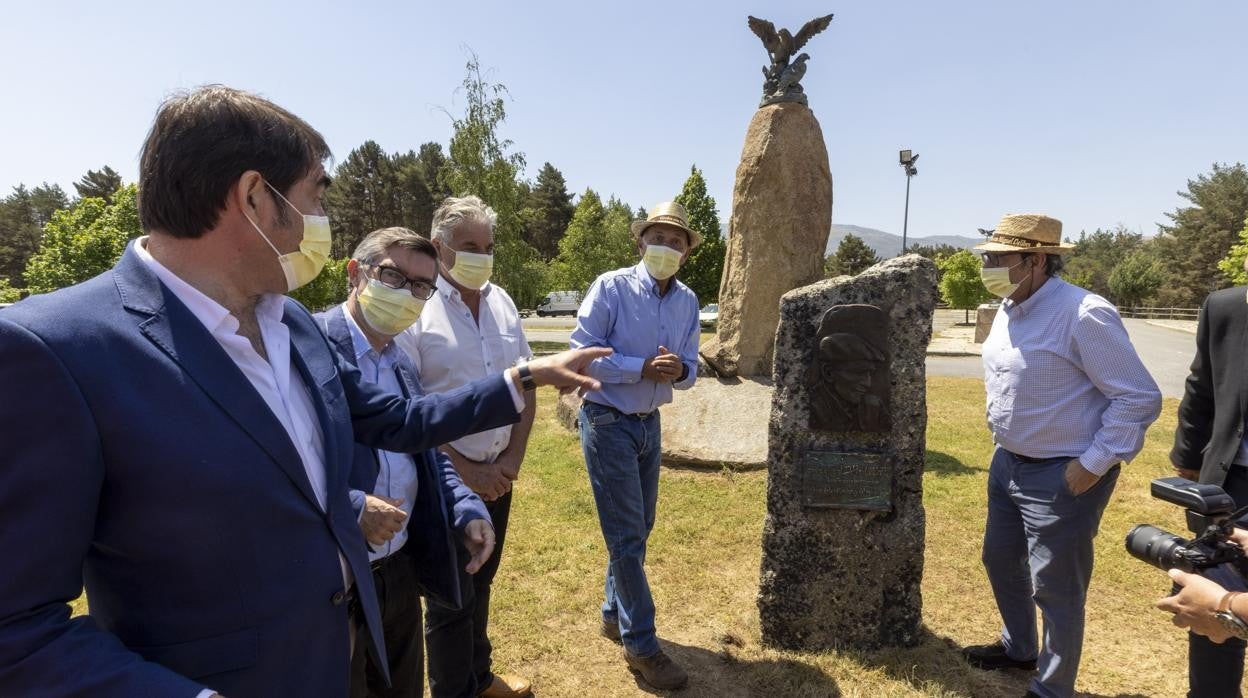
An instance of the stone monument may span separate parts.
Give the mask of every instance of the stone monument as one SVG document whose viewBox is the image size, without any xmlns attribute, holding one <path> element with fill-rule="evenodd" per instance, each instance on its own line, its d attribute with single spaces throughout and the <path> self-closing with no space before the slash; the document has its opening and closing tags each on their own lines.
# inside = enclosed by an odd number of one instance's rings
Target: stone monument
<svg viewBox="0 0 1248 698">
<path fill-rule="evenodd" d="M 771 22 L 750 17 L 749 26 L 762 39 L 771 61 L 764 69 L 763 101 L 750 122 L 736 176 L 726 252 L 719 297 L 719 316 L 716 337 L 702 346 L 701 355 L 718 375 L 725 377 L 770 376 L 779 299 L 785 292 L 823 278 L 823 259 L 831 224 L 832 184 L 827 153 L 819 123 L 807 105 L 807 97 L 800 83 L 809 55 L 802 53 L 794 60 L 792 54 L 831 23 L 832 15 L 810 21 L 794 36 L 787 30 L 776 31 Z"/>
<path fill-rule="evenodd" d="M 775 344 L 774 387 L 769 428 L 767 516 L 764 529 L 759 602 L 763 642 L 776 647 L 799 650 L 821 650 L 840 647 L 859 649 L 914 645 L 919 639 L 924 539 L 922 492 L 926 424 L 925 357 L 937 295 L 935 264 L 916 254 L 881 262 L 856 277 L 840 277 L 790 291 L 781 298 Z"/>
</svg>

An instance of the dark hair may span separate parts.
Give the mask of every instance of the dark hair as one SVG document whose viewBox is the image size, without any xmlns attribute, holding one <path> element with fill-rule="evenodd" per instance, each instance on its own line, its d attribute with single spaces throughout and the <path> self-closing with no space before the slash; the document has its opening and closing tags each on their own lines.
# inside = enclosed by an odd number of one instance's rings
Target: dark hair
<svg viewBox="0 0 1248 698">
<path fill-rule="evenodd" d="M 297 116 L 256 95 L 220 85 L 209 85 L 173 96 L 161 105 L 141 151 L 139 179 L 139 217 L 144 230 L 157 230 L 180 238 L 197 238 L 215 225 L 229 193 L 244 171 L 257 170 L 274 189 L 286 196 L 292 186 L 332 154 L 322 135 Z M 279 201 L 279 220 L 284 222 L 291 211 Z"/>
<path fill-rule="evenodd" d="M 1045 258 L 1046 262 L 1044 271 L 1046 276 L 1051 277 L 1058 276 L 1064 268 L 1065 264 L 1063 257 L 1061 255 L 1050 253 L 1046 253 Z M 1034 256 L 1034 254 L 1029 254 L 1026 256 Z"/>
</svg>

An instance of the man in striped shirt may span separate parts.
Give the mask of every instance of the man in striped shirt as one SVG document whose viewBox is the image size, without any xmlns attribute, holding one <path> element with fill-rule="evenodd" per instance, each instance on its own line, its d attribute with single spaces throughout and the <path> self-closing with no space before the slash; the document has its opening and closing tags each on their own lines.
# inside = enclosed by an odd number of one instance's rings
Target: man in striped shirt
<svg viewBox="0 0 1248 698">
<path fill-rule="evenodd" d="M 1142 448 L 1146 429 L 1160 415 L 1161 393 L 1136 354 L 1115 307 L 1103 298 L 1060 279 L 1062 253 L 1074 246 L 1061 241 L 1061 221 L 1042 215 L 1026 214 L 1003 217 L 990 240 L 978 246 L 984 257 L 983 280 L 988 290 L 1004 299 L 983 347 L 988 422 L 996 446 L 989 472 L 988 503 L 983 560 L 1004 627 L 997 643 L 964 648 L 966 661 L 982 669 L 1020 668 L 1037 670 L 1026 696 L 1061 698 L 1073 695 L 1083 638 L 1085 598 L 1093 563 L 1093 539 L 1119 473 L 1119 463 L 1132 459 Z M 1038 605 L 1044 620 L 1044 644 L 1038 645 L 1035 612 Z"/>
</svg>

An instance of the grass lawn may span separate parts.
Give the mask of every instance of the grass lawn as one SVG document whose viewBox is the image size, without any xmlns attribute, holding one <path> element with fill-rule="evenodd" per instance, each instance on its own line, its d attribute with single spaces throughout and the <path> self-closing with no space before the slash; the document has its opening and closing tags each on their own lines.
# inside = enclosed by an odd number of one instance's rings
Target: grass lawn
<svg viewBox="0 0 1248 698">
<path fill-rule="evenodd" d="M 691 671 L 690 687 L 677 695 L 693 697 L 750 696 L 781 698 L 808 696 L 1022 696 L 1028 676 L 1020 672 L 986 673 L 965 667 L 957 653 L 959 646 L 993 641 L 1000 625 L 979 558 L 984 516 L 986 471 L 991 445 L 983 420 L 983 388 L 975 379 L 931 378 L 929 384 L 928 470 L 924 478 L 927 552 L 923 591 L 926 637 L 918 647 L 874 652 L 791 653 L 761 647 L 756 602 L 767 473 L 700 472 L 663 469 L 657 523 L 650 542 L 647 566 L 656 603 L 659 634 L 671 654 Z M 494 586 L 490 624 L 496 671 L 518 673 L 533 680 L 537 697 L 649 695 L 626 670 L 617 646 L 597 635 L 605 552 L 577 438 L 557 425 L 553 417 L 554 391 L 542 388 L 538 419 L 516 492 L 503 562 Z M 1097 546 L 1079 688 L 1093 696 L 1181 696 L 1186 690 L 1186 639 L 1152 603 L 1170 586 L 1164 574 L 1126 555 L 1122 538 L 1134 523 L 1147 522 L 1183 534 L 1181 510 L 1148 497 L 1148 480 L 1170 473 L 1166 457 L 1175 424 L 1176 401 L 1168 399 L 1140 457 L 1125 469 L 1104 518 Z"/>
<path fill-rule="evenodd" d="M 658 517 L 646 562 L 658 611 L 658 630 L 670 652 L 689 669 L 693 680 L 682 696 L 1022 696 L 1028 676 L 1016 671 L 1002 675 L 969 669 L 957 656 L 959 646 L 992 641 L 1000 625 L 979 558 L 985 503 L 986 471 L 991 445 L 983 420 L 983 385 L 974 379 L 934 378 L 929 380 L 928 471 L 924 481 L 927 516 L 927 555 L 923 589 L 927 637 L 919 647 L 870 653 L 790 653 L 761 647 L 756 601 L 767 474 L 663 470 Z M 577 439 L 553 421 L 554 392 L 543 389 L 539 418 L 515 497 L 504 560 L 494 587 L 491 624 L 497 668 L 531 677 L 538 696 L 633 696 L 646 694 L 618 658 L 619 647 L 596 635 L 605 552 Z M 1186 690 L 1186 639 L 1151 603 L 1169 588 L 1165 575 L 1126 555 L 1122 540 L 1132 525 L 1146 521 L 1183 534 L 1179 508 L 1149 498 L 1147 482 L 1170 473 L 1166 458 L 1174 428 L 1175 401 L 1168 399 L 1142 455 L 1125 469 L 1103 521 L 1089 603 L 1087 630 L 1078 689 L 1097 696 L 1179 696 Z"/>
</svg>

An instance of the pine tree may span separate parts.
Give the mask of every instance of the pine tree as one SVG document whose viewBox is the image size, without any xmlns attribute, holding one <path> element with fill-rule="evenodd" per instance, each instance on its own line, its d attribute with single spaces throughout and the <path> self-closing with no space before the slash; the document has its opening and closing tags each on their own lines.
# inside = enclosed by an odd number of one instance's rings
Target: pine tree
<svg viewBox="0 0 1248 698">
<path fill-rule="evenodd" d="M 849 232 L 841 241 L 836 252 L 825 259 L 825 271 L 828 276 L 855 275 L 880 262 L 881 261 L 872 248 L 867 245 L 863 239 Z"/>
<path fill-rule="evenodd" d="M 1215 163 L 1211 172 L 1188 181 L 1187 190 L 1178 194 L 1192 204 L 1167 214 L 1173 224 L 1160 226 L 1163 234 L 1158 241 L 1160 257 L 1166 267 L 1167 279 L 1162 302 L 1186 307 L 1198 307 L 1208 293 L 1229 286 L 1231 281 L 1218 266 L 1238 240 L 1238 235 L 1248 214 L 1248 168 L 1239 162 L 1232 166 Z"/>
<path fill-rule="evenodd" d="M 547 161 L 539 172 L 532 188 L 528 194 L 524 211 L 526 241 L 536 249 L 545 261 L 552 259 L 559 253 L 559 243 L 571 220 L 575 208 L 572 202 L 572 196 L 567 190 L 566 182 L 561 172 Z"/>
<path fill-rule="evenodd" d="M 111 203 L 113 194 L 123 185 L 122 176 L 106 164 L 100 171 L 90 170 L 77 182 L 73 185 L 80 199 L 92 197 L 101 198 Z"/>
<path fill-rule="evenodd" d="M 701 235 L 702 242 L 693 252 L 680 271 L 679 278 L 695 293 L 702 304 L 717 303 L 725 255 L 725 247 L 715 200 L 708 194 L 705 180 L 700 170 L 694 164 L 676 201 L 684 206 L 689 216 L 689 226 Z"/>
</svg>

